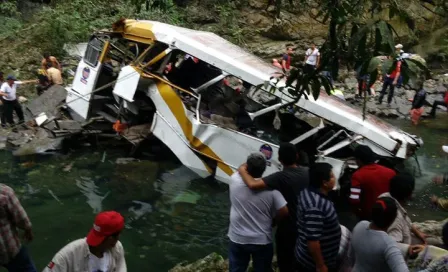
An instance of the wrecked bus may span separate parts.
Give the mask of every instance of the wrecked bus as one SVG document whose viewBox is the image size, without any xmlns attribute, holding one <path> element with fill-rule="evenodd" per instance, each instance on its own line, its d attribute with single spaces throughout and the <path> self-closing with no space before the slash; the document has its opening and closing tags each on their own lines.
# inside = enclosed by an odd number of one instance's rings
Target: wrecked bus
<svg viewBox="0 0 448 272">
<path fill-rule="evenodd" d="M 121 136 L 137 146 L 151 134 L 169 147 L 182 163 L 203 177 L 211 176 L 228 184 L 231 176 L 253 151 L 261 151 L 267 158 L 267 168 L 264 175 L 268 175 L 281 169 L 278 154 L 279 143 L 286 141 L 294 144 L 313 161 L 327 162 L 333 165 L 337 180 L 336 190 L 343 181 L 343 176 L 357 167 L 353 158 L 353 149 L 356 144 L 369 145 L 384 164 L 397 165 L 413 155 L 422 143 L 420 139 L 370 115 L 364 121 L 360 110 L 322 92 L 318 100 L 301 99 L 292 107 L 285 106 L 294 99 L 284 90 L 267 91 L 273 86 L 272 76 L 281 71 L 235 45 L 212 33 L 193 30 L 154 21 L 123 19 L 113 25 L 113 30 L 98 32 L 91 37 L 83 57 L 78 66 L 72 85 L 67 87 L 67 105 L 72 118 L 82 122 L 96 118 L 97 122 L 115 129 L 125 124 L 126 129 L 119 129 Z M 255 86 L 264 85 L 261 90 Z"/>
</svg>

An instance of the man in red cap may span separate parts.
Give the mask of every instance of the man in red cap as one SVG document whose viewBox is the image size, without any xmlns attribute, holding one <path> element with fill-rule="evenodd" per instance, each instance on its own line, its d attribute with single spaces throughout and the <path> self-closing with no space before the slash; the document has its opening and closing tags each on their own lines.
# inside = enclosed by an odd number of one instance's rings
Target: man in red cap
<svg viewBox="0 0 448 272">
<path fill-rule="evenodd" d="M 45 269 L 44 272 L 74 272 L 78 271 L 99 272 L 125 272 L 127 271 L 123 247 L 119 240 L 119 236 L 124 227 L 124 218 L 118 213 L 114 211 L 100 212 L 96 217 L 93 227 L 88 234 L 86 238 L 79 239 L 72 242 L 59 251 Z"/>
</svg>

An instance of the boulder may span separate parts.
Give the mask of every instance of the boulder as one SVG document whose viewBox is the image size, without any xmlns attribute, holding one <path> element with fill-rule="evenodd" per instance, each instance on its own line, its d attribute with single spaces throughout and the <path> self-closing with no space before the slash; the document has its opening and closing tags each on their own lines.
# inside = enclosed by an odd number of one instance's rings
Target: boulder
<svg viewBox="0 0 448 272">
<path fill-rule="evenodd" d="M 260 28 L 268 28 L 272 23 L 272 18 L 267 17 L 259 13 L 248 13 L 245 17 L 246 22 L 251 25 L 256 25 Z"/>
<path fill-rule="evenodd" d="M 250 7 L 257 9 L 265 9 L 267 7 L 267 3 L 266 1 L 258 0 L 249 0 L 248 2 Z"/>
<path fill-rule="evenodd" d="M 168 271 L 171 272 L 206 272 L 210 271 L 219 272 L 224 272 L 229 271 L 228 261 L 226 260 L 220 255 L 216 253 L 212 253 L 204 258 L 190 264 L 184 262 L 177 265 L 173 268 Z"/>
<path fill-rule="evenodd" d="M 442 221 L 429 220 L 422 222 L 414 222 L 413 224 L 421 231 L 427 235 L 435 236 L 440 238 L 442 235 L 442 230 L 443 226 L 447 221 L 448 223 L 448 219 L 446 219 Z"/>
<path fill-rule="evenodd" d="M 168 271 L 171 272 L 206 272 L 210 271 L 217 272 L 225 272 L 229 271 L 229 267 L 228 260 L 225 260 L 223 257 L 216 253 L 212 253 L 204 258 L 190 264 L 183 262 L 177 265 L 173 268 Z M 278 271 L 277 259 L 274 255 L 272 265 L 273 271 L 277 272 Z M 248 270 L 249 272 L 253 271 L 252 262 L 249 265 Z"/>
<path fill-rule="evenodd" d="M 295 28 L 291 23 L 290 21 L 286 20 L 284 20 L 276 19 L 272 25 L 260 31 L 260 34 L 265 37 L 272 39 L 272 40 L 291 41 L 299 38 L 298 33 Z"/>
</svg>

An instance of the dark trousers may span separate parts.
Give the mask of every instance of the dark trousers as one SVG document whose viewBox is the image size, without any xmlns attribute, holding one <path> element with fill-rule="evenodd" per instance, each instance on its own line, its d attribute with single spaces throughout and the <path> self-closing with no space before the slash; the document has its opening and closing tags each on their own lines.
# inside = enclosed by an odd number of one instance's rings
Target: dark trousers
<svg viewBox="0 0 448 272">
<path fill-rule="evenodd" d="M 14 110 L 15 111 L 19 119 L 19 123 L 23 123 L 24 121 L 24 114 L 21 106 L 17 99 L 12 101 L 4 100 L 4 109 L 3 113 L 5 116 L 6 120 L 9 124 L 14 125 L 13 114 Z"/>
<path fill-rule="evenodd" d="M 315 71 L 315 67 L 316 69 L 315 65 L 305 64 L 304 68 L 304 72 L 308 74 L 310 74 Z"/>
<path fill-rule="evenodd" d="M 6 115 L 4 113 L 4 101 L 1 97 L 0 99 L 2 104 L 0 106 L 0 119 L 1 125 L 4 129 L 6 126 Z"/>
<path fill-rule="evenodd" d="M 276 240 L 276 245 L 277 261 L 280 272 L 295 272 L 295 248 L 297 237 L 297 230 L 290 226 L 285 224 L 278 227 L 275 238 Z"/>
<path fill-rule="evenodd" d="M 367 92 L 369 96 L 371 95 L 371 91 L 370 89 L 373 85 L 373 83 L 368 86 L 368 82 L 369 83 L 366 79 L 359 79 L 358 82 L 358 93 L 360 97 L 363 97 L 363 94 Z"/>
<path fill-rule="evenodd" d="M 33 262 L 30 257 L 26 248 L 22 246 L 20 252 L 7 264 L 3 266 L 9 271 L 7 272 L 37 272 Z"/>
<path fill-rule="evenodd" d="M 379 103 L 382 103 L 383 98 L 387 91 L 388 86 L 389 87 L 389 91 L 387 101 L 389 104 L 393 101 L 392 100 L 394 93 L 395 86 L 393 84 L 394 79 L 389 77 L 385 77 L 382 88 L 379 98 Z"/>
<path fill-rule="evenodd" d="M 431 116 L 435 117 L 437 108 L 437 106 L 441 105 L 442 106 L 448 107 L 448 105 L 443 101 L 439 101 L 437 100 L 433 102 L 432 108 L 430 114 Z"/>
<path fill-rule="evenodd" d="M 251 258 L 252 256 L 253 266 L 253 272 L 272 272 L 273 247 L 272 243 L 267 245 L 240 244 L 230 241 L 229 250 L 229 272 L 246 272 Z"/>
</svg>

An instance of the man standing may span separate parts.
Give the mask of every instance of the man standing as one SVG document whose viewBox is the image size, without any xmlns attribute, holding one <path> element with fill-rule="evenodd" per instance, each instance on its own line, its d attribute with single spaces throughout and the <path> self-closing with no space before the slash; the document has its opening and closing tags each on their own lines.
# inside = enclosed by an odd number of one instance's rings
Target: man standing
<svg viewBox="0 0 448 272">
<path fill-rule="evenodd" d="M 384 77 L 382 89 L 377 104 L 381 104 L 384 96 L 386 93 L 389 87 L 389 91 L 387 101 L 389 107 L 394 94 L 395 87 L 399 82 L 401 74 L 401 70 L 402 60 L 399 54 L 395 56 L 395 60 L 393 64 L 390 72 Z M 395 47 L 397 48 L 397 46 L 398 46 L 400 50 L 403 46 L 399 44 Z"/>
<path fill-rule="evenodd" d="M 35 80 L 23 81 L 17 81 L 15 77 L 11 75 L 9 75 L 6 82 L 1 85 L 0 90 L 0 94 L 3 98 L 4 106 L 4 110 L 3 114 L 5 115 L 6 120 L 10 125 L 14 125 L 13 112 L 15 111 L 19 119 L 19 123 L 24 123 L 24 116 L 22 108 L 20 104 L 17 99 L 16 95 L 17 85 L 36 82 Z"/>
<path fill-rule="evenodd" d="M 290 71 L 291 67 L 291 55 L 293 54 L 293 50 L 292 46 L 287 46 L 286 51 L 286 52 L 282 57 L 282 64 L 281 64 L 283 72 L 284 72 L 288 75 Z"/>
<path fill-rule="evenodd" d="M 295 252 L 297 263 L 297 271 L 304 272 L 317 272 L 337 271 L 338 266 L 337 261 L 339 251 L 341 236 L 341 229 L 334 205 L 328 197 L 328 193 L 334 189 L 335 183 L 335 177 L 330 164 L 326 163 L 315 163 L 310 169 L 310 186 L 299 193 L 298 215 L 298 237 Z"/>
<path fill-rule="evenodd" d="M 239 173 L 232 174 L 232 181 L 230 185 L 230 199 L 231 203 L 230 222 L 228 234 L 230 239 L 229 258 L 230 272 L 246 272 L 249 262 L 252 256 L 254 271 L 259 272 L 272 272 L 272 266 L 273 249 L 272 238 L 272 224 L 274 219 L 278 220 L 288 215 L 287 203 L 279 191 L 253 191 L 244 183 Z M 266 160 L 262 153 L 254 153 L 249 156 L 245 167 L 248 173 L 255 178 L 260 178 L 265 170 L 266 166 Z"/>
<path fill-rule="evenodd" d="M 295 263 L 294 251 L 297 235 L 297 207 L 298 201 L 297 197 L 301 191 L 309 185 L 308 168 L 299 166 L 296 164 L 298 157 L 296 147 L 291 143 L 281 143 L 279 150 L 279 160 L 283 166 L 283 170 L 260 179 L 256 179 L 248 173 L 247 169 L 244 165 L 239 168 L 239 172 L 244 181 L 250 189 L 255 190 L 269 189 L 274 190 L 278 190 L 286 200 L 289 212 L 288 218 L 279 222 L 276 234 L 276 248 L 278 265 L 281 272 L 287 272 L 294 271 L 294 261 Z"/>
<path fill-rule="evenodd" d="M 88 234 L 86 238 L 79 239 L 72 242 L 67 245 L 58 252 L 44 270 L 44 272 L 76 272 L 80 271 L 97 272 L 125 272 L 127 271 L 123 247 L 119 240 L 119 236 L 124 227 L 124 218 L 118 213 L 114 211 L 108 211 L 97 214 L 93 227 Z"/>
<path fill-rule="evenodd" d="M 20 203 L 13 190 L 13 189 L 3 184 L 0 184 L 0 201 L 1 205 L 0 210 L 0 230 L 1 234 L 0 241 L 0 261 L 2 266 L 6 268 L 10 272 L 36 272 L 36 269 L 25 247 L 21 245 L 17 229 L 18 228 L 24 231 L 24 239 L 29 242 L 33 240 L 33 236 L 31 223 L 24 209 Z"/>
<path fill-rule="evenodd" d="M 305 67 L 304 71 L 307 73 L 312 73 L 320 64 L 320 53 L 315 44 L 313 43 L 311 47 L 306 51 L 305 62 Z"/>
<path fill-rule="evenodd" d="M 47 74 L 51 85 L 63 85 L 63 82 L 61 72 L 60 70 L 55 68 L 51 62 L 47 62 Z"/>
<path fill-rule="evenodd" d="M 350 202 L 354 212 L 357 216 L 359 220 L 364 220 L 371 221 L 371 210 L 379 195 L 389 191 L 390 185 L 390 181 L 396 174 L 393 170 L 375 163 L 374 154 L 370 147 L 363 145 L 358 145 L 354 151 L 355 158 L 359 168 L 352 176 L 351 187 Z"/>
</svg>

